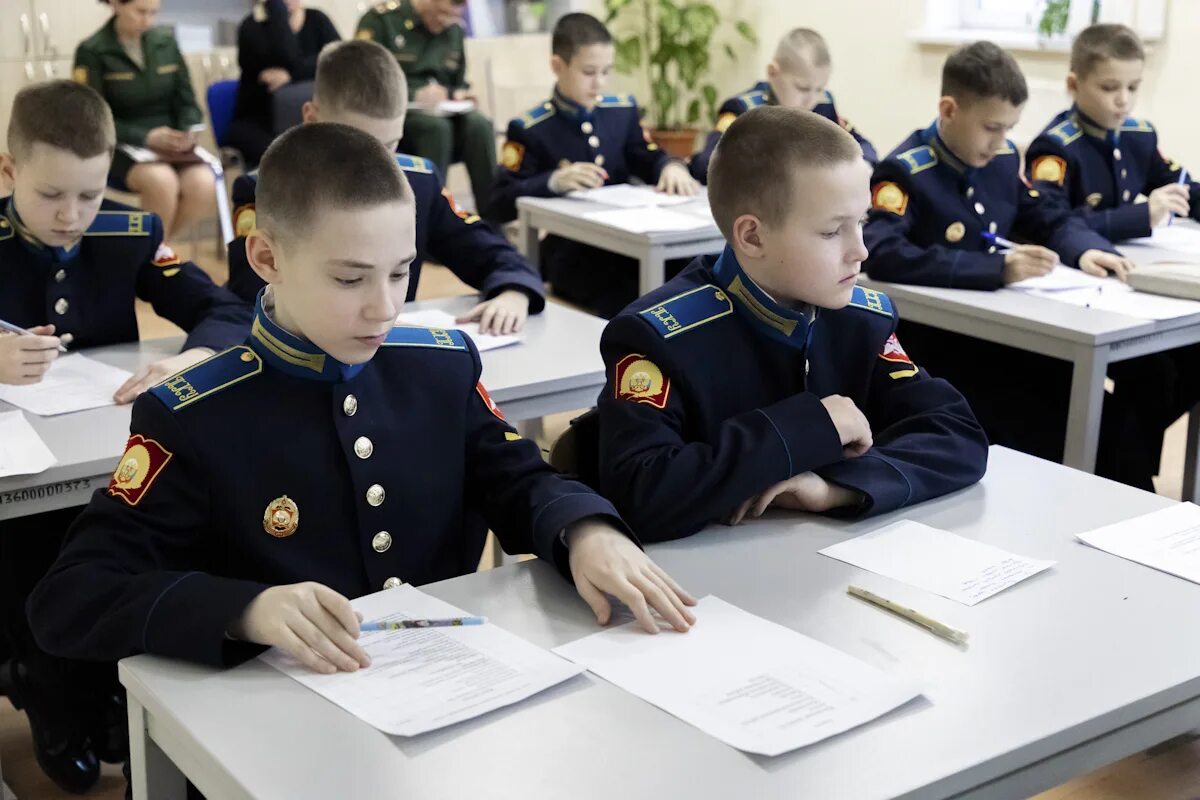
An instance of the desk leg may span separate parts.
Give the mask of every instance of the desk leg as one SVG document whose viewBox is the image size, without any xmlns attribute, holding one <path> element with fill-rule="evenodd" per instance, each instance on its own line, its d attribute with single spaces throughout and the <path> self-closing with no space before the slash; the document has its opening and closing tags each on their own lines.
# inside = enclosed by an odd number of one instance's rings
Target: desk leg
<svg viewBox="0 0 1200 800">
<path fill-rule="evenodd" d="M 517 226 L 518 224 L 517 246 L 526 259 L 540 275 L 539 264 L 539 249 L 538 230 L 530 224 L 528 212 L 522 210 L 518 212 Z"/>
<path fill-rule="evenodd" d="M 1107 347 L 1084 347 L 1077 350 L 1074 363 L 1064 455 L 1064 462 L 1067 466 L 1091 473 L 1095 471 L 1108 351 Z"/>
<path fill-rule="evenodd" d="M 127 705 L 129 722 L 131 782 L 134 800 L 186 800 L 186 780 L 174 763 L 161 750 L 148 734 L 148 719 L 143 707 L 131 693 L 127 693 Z"/>
<path fill-rule="evenodd" d="M 1183 480 L 1181 491 L 1181 501 L 1200 502 L 1200 476 L 1198 468 L 1200 460 L 1200 404 L 1192 408 L 1189 414 Z"/>
<path fill-rule="evenodd" d="M 662 248 L 651 247 L 639 260 L 639 295 L 644 295 L 662 286 L 665 281 L 665 254 Z"/>
</svg>

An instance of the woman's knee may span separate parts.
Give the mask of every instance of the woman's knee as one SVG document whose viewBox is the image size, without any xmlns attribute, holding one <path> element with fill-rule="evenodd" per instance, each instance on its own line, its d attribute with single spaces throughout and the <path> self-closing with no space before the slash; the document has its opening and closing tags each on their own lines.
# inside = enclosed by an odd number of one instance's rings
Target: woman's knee
<svg viewBox="0 0 1200 800">
<path fill-rule="evenodd" d="M 139 164 L 132 167 L 126 177 L 126 185 L 134 192 L 141 194 L 173 195 L 178 193 L 180 184 L 179 179 L 175 171 L 170 165 L 158 163 Z"/>
</svg>

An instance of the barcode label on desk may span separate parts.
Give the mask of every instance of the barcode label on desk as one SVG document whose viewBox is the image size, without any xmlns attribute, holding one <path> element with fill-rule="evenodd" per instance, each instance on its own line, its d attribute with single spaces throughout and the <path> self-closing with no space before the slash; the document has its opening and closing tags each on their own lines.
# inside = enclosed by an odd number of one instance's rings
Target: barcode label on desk
<svg viewBox="0 0 1200 800">
<path fill-rule="evenodd" d="M 68 480 L 42 486 L 32 487 L 0 493 L 0 506 L 45 499 L 82 492 L 90 492 L 93 479 L 89 478 Z"/>
</svg>

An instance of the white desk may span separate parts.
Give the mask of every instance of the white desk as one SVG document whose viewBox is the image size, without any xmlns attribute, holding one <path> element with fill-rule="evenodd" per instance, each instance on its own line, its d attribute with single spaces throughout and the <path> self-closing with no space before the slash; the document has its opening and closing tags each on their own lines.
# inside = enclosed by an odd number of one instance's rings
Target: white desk
<svg viewBox="0 0 1200 800">
<path fill-rule="evenodd" d="M 919 679 L 927 697 L 831 740 L 773 759 L 743 754 L 599 679 L 584 675 L 514 707 L 416 739 L 389 738 L 258 661 L 224 672 L 143 655 L 120 662 L 120 676 L 128 691 L 137 797 L 178 798 L 183 772 L 211 798 L 519 798 L 525 800 L 792 798 L 1022 798 L 1200 725 L 1200 638 L 1185 633 L 1200 611 L 1200 587 L 1078 544 L 1072 534 L 1166 506 L 1172 501 L 1007 450 L 992 448 L 989 474 L 981 485 L 898 514 L 1027 555 L 1059 560 L 1056 567 L 972 608 L 914 591 L 898 596 L 971 632 L 971 645 L 962 649 L 846 595 L 846 587 L 863 576 L 855 567 L 817 555 L 820 548 L 886 524 L 891 518 L 852 523 L 775 514 L 733 531 L 723 527 L 652 548 L 653 557 L 694 593 L 711 593 L 884 669 Z M 425 589 L 549 649 L 592 632 L 595 619 L 566 583 L 545 563 L 529 562 L 430 585 Z"/>
<path fill-rule="evenodd" d="M 1063 463 L 1090 472 L 1095 468 L 1105 378 L 1109 364 L 1200 342 L 1200 310 L 1195 315 L 1162 321 L 1140 319 L 1106 311 L 1090 309 L 1006 289 L 993 292 L 925 287 L 869 280 L 862 276 L 859 282 L 864 286 L 886 292 L 896 305 L 903 319 L 1073 362 L 1072 382 Z M 1193 412 L 1190 419 L 1182 496 L 1186 500 L 1200 500 L 1200 413 Z M 1165 260 L 1200 260 L 1195 256 L 1142 246 L 1120 248 L 1137 264 Z"/>
<path fill-rule="evenodd" d="M 516 422 L 540 419 L 544 415 L 592 407 L 604 383 L 604 369 L 598 343 L 606 321 L 550 302 L 543 313 L 529 318 L 522 344 L 483 353 L 483 381 L 510 421 Z M 0 520 L 86 503 L 96 488 L 106 485 L 129 435 L 130 405 L 101 408 L 57 417 L 26 416 L 60 462 L 39 475 L 0 479 Z M 87 355 L 128 370 L 178 351 L 183 341 L 177 337 L 96 349 Z M 478 301 L 471 296 L 414 303 L 406 310 L 436 308 L 455 314 L 465 312 Z M 0 412 L 12 407 L 0 401 Z"/>
<path fill-rule="evenodd" d="M 720 253 L 726 244 L 716 225 L 686 231 L 635 233 L 582 217 L 587 212 L 614 209 L 611 205 L 566 198 L 542 198 L 522 197 L 517 200 L 519 233 L 518 246 L 527 259 L 536 267 L 539 254 L 539 231 L 559 236 L 631 257 L 639 261 L 639 294 L 646 294 L 664 284 L 665 262 L 670 259 Z"/>
</svg>

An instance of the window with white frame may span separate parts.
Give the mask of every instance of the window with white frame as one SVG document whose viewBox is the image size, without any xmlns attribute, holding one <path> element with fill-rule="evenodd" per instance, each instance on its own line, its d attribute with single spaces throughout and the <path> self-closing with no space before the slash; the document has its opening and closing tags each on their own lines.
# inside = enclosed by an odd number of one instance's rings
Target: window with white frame
<svg viewBox="0 0 1200 800">
<path fill-rule="evenodd" d="M 913 32 L 913 37 L 919 41 L 938 44 L 957 44 L 983 38 L 989 38 L 1004 46 L 1016 49 L 1037 49 L 1066 50 L 1072 37 L 1094 21 L 1122 23 L 1131 27 L 1146 41 L 1152 42 L 1161 38 L 1165 29 L 1167 0 L 1067 0 L 1066 29 L 1062 35 L 1046 36 L 1039 32 L 1039 24 L 1048 5 L 1048 0 L 925 0 L 925 20 L 921 29 Z"/>
<path fill-rule="evenodd" d="M 1022 30 L 1035 29 L 1045 3 L 1041 0 L 959 0 L 959 14 L 962 27 L 974 29 L 1009 30 Z"/>
</svg>

